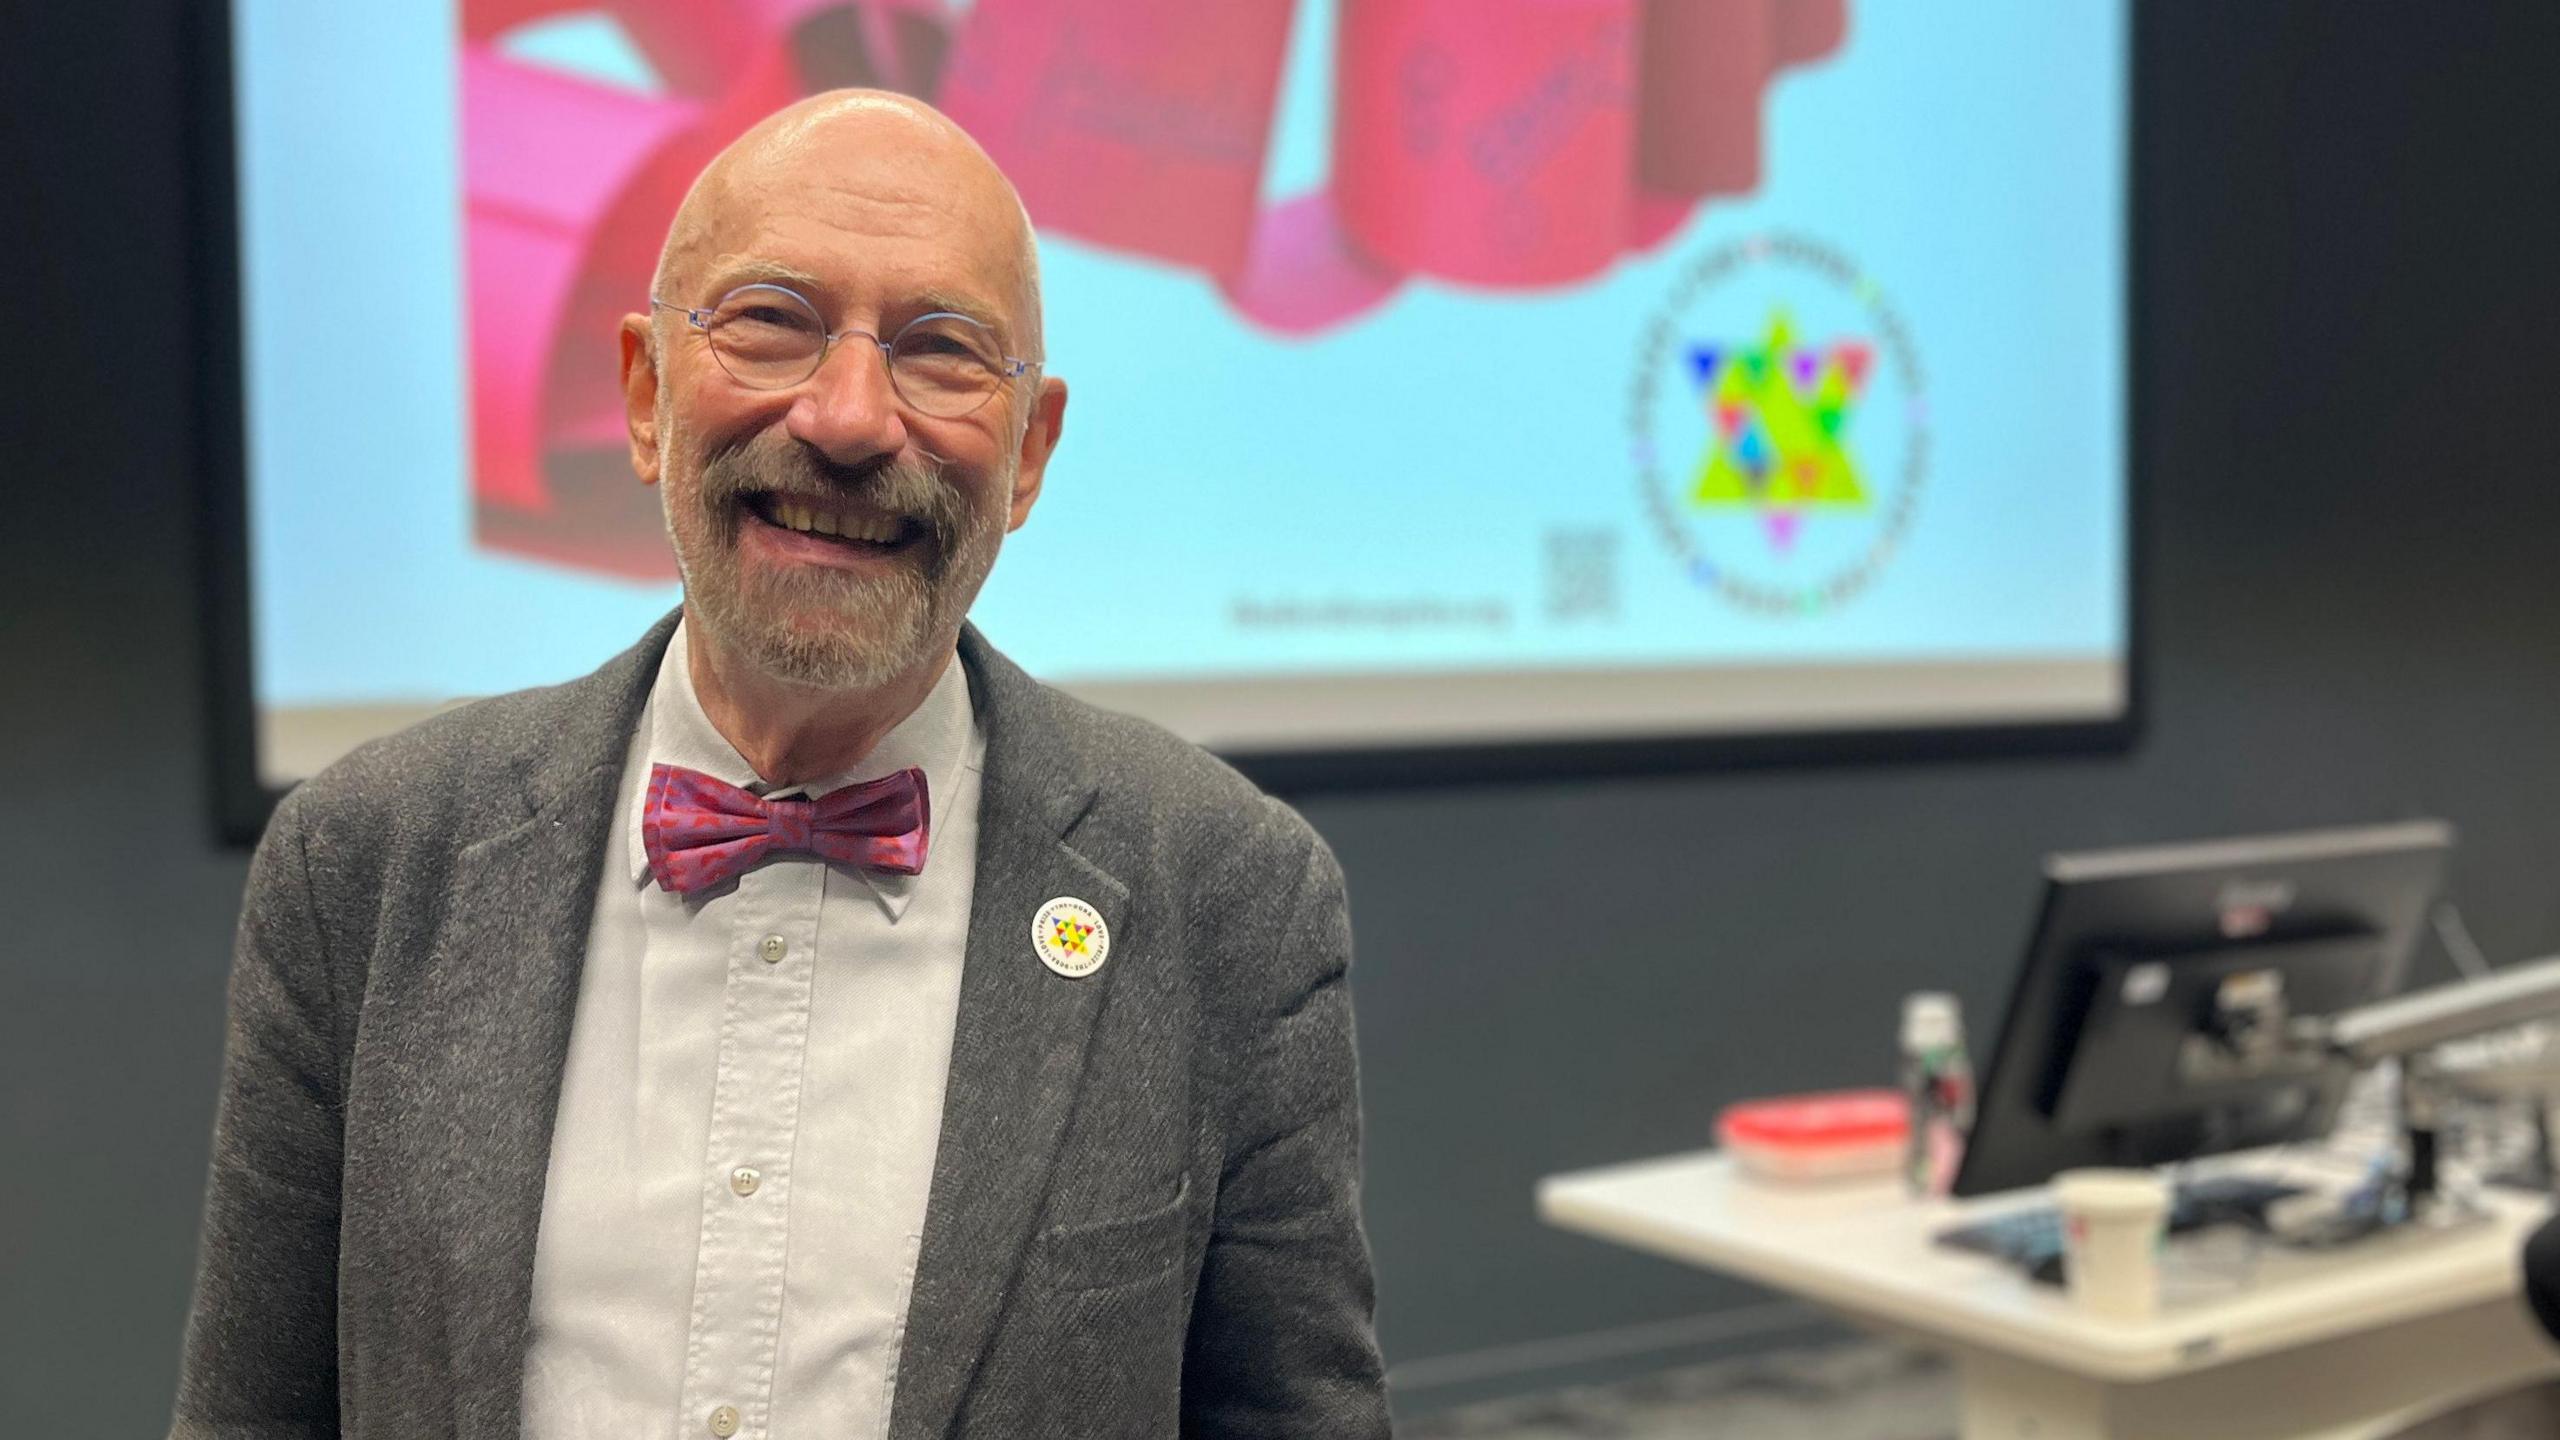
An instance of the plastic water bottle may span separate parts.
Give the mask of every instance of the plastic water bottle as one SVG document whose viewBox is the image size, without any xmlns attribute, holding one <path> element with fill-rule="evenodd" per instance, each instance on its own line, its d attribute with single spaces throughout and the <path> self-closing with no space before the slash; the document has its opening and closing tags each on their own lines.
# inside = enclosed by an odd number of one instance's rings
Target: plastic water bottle
<svg viewBox="0 0 2560 1440">
<path fill-rule="evenodd" d="M 1907 996 L 1903 1006 L 1901 1040 L 1903 1090 L 1910 1103 L 1910 1124 L 1904 1170 L 1907 1188 L 1916 1196 L 1944 1195 L 1951 1187 L 1974 1114 L 1975 1091 L 1973 1074 L 1965 1047 L 1960 1008 L 1955 996 L 1941 992 L 1919 992 Z"/>
</svg>

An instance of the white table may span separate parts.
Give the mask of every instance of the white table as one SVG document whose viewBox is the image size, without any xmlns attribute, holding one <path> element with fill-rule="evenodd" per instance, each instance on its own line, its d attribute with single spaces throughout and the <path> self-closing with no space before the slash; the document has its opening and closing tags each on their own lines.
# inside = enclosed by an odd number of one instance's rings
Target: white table
<svg viewBox="0 0 2560 1440">
<path fill-rule="evenodd" d="M 2004 1264 L 1932 1244 L 1938 1230 L 2047 1199 L 2040 1190 L 1970 1202 L 1909 1201 L 1894 1180 L 1787 1186 L 1756 1180 L 1710 1150 L 1547 1178 L 1537 1190 L 1540 1217 L 1563 1228 L 1741 1277 L 1811 1301 L 1860 1323 L 1952 1353 L 1960 1378 L 1965 1440 L 2270 1440 L 2274 1437 L 2368 1440 L 2458 1404 L 2560 1371 L 2560 1351 L 2541 1335 L 2520 1300 L 2519 1250 L 2549 1203 L 2532 1197 L 2492 1192 L 2488 1221 L 2446 1232 L 2404 1231 L 2324 1254 L 2262 1247 L 2245 1267 L 2203 1268 L 2201 1253 L 2239 1260 L 2242 1244 L 2173 1240 L 2161 1317 L 2141 1325 L 2102 1321 L 2079 1313 L 2060 1289 L 2035 1285 Z"/>
</svg>

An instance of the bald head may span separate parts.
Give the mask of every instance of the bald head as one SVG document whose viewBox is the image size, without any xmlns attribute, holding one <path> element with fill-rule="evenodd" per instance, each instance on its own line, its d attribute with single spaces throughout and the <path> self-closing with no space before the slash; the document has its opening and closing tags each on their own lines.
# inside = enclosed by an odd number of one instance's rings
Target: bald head
<svg viewBox="0 0 2560 1440">
<path fill-rule="evenodd" d="M 700 305 L 707 276 L 753 256 L 757 239 L 783 227 L 803 207 L 823 209 L 831 199 L 860 201 L 875 212 L 864 221 L 914 228 L 937 224 L 947 227 L 964 263 L 972 260 L 1007 310 L 1013 352 L 1034 360 L 1043 356 L 1037 248 L 1031 223 L 1012 184 L 968 134 L 929 104 L 894 92 L 847 88 L 798 101 L 759 122 L 710 161 L 687 193 L 667 234 L 652 287 L 657 296 Z"/>
</svg>

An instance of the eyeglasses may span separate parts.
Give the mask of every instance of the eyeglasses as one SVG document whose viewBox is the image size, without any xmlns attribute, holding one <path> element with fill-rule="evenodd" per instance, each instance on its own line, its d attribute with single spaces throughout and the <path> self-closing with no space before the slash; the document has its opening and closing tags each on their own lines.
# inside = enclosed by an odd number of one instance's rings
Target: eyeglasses
<svg viewBox="0 0 2560 1440">
<path fill-rule="evenodd" d="M 883 352 L 894 391 L 915 411 L 937 418 L 958 418 L 977 411 L 1008 380 L 1024 374 L 1039 362 L 1003 355 L 992 328 L 966 316 L 940 311 L 911 319 L 889 339 L 855 328 L 829 333 L 811 302 L 794 291 L 777 285 L 755 284 L 734 289 L 708 308 L 688 309 L 651 296 L 651 306 L 676 311 L 705 335 L 720 366 L 739 384 L 756 390 L 786 390 L 815 376 L 836 341 L 858 335 Z"/>
</svg>

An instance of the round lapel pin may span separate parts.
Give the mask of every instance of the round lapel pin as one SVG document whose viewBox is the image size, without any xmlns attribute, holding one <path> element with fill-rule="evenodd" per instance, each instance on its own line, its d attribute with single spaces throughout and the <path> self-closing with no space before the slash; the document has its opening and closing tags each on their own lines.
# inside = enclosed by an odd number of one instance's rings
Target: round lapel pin
<svg viewBox="0 0 2560 1440">
<path fill-rule="evenodd" d="M 1107 956 L 1110 941 L 1109 928 L 1097 910 L 1079 898 L 1062 896 L 1048 901 L 1037 910 L 1032 925 L 1033 946 L 1043 963 L 1052 971 L 1067 978 L 1080 979 L 1098 971 Z"/>
</svg>

